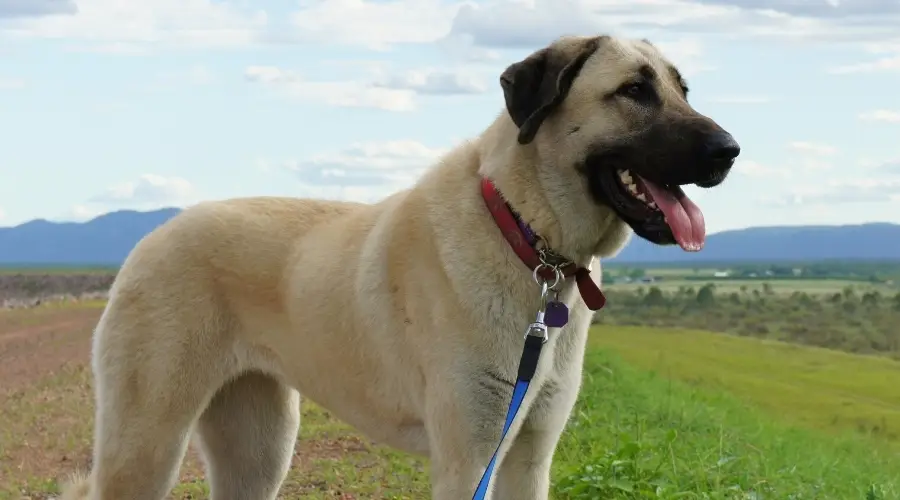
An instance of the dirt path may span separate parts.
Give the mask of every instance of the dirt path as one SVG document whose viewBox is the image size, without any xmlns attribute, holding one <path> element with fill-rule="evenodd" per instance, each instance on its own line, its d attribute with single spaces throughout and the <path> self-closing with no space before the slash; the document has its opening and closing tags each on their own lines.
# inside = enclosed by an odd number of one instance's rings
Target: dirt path
<svg viewBox="0 0 900 500">
<path fill-rule="evenodd" d="M 65 305 L 0 311 L 0 500 L 54 499 L 58 480 L 77 470 L 90 470 L 94 411 L 92 376 L 89 363 L 92 332 L 102 312 L 99 307 Z M 410 491 L 405 484 L 423 475 L 421 463 L 382 449 L 372 449 L 370 441 L 358 435 L 324 411 L 305 404 L 303 437 L 296 444 L 292 470 L 282 489 L 280 499 L 349 500 L 386 497 L 389 483 L 401 482 L 400 492 Z M 168 498 L 175 500 L 206 498 L 202 461 L 192 444 L 181 470 L 179 485 Z"/>
<path fill-rule="evenodd" d="M 26 388 L 44 376 L 56 372 L 65 366 L 74 362 L 83 363 L 89 356 L 91 334 L 103 310 L 96 308 L 87 308 L 65 307 L 65 308 L 42 310 L 38 308 L 25 311 L 12 311 L 0 313 L 0 403 L 5 395 Z"/>
</svg>

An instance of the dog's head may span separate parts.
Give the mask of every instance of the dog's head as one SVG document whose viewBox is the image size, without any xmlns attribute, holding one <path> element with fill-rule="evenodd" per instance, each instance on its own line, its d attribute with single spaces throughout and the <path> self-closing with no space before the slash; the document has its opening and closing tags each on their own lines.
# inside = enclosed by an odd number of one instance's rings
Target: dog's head
<svg viewBox="0 0 900 500">
<path fill-rule="evenodd" d="M 552 170 L 550 175 L 578 176 L 585 191 L 569 195 L 588 197 L 602 209 L 611 211 L 638 235 L 656 244 L 665 245 L 677 243 L 687 251 L 699 251 L 705 240 L 705 223 L 699 208 L 686 196 L 680 186 L 692 184 L 705 188 L 717 186 L 725 179 L 740 151 L 736 140 L 714 121 L 694 110 L 687 100 L 688 89 L 679 71 L 649 42 L 603 37 L 565 37 L 508 67 L 500 77 L 509 116 L 518 128 L 518 143 L 534 149 L 540 168 Z"/>
</svg>

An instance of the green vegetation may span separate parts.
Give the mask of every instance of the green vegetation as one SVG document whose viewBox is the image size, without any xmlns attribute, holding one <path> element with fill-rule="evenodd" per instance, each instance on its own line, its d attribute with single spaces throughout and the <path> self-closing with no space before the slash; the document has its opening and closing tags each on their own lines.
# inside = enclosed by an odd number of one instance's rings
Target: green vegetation
<svg viewBox="0 0 900 500">
<path fill-rule="evenodd" d="M 822 279 L 879 282 L 900 280 L 900 259 L 890 261 L 820 261 L 748 262 L 708 262 L 640 264 L 621 263 L 614 260 L 603 262 L 604 277 L 625 277 L 661 276 L 670 278 L 701 279 L 712 277 L 718 272 L 727 272 L 729 279 Z"/>
<path fill-rule="evenodd" d="M 34 275 L 47 274 L 52 275 L 73 274 L 77 275 L 88 274 L 114 274 L 118 272 L 118 266 L 114 265 L 81 266 L 75 265 L 70 266 L 62 265 L 56 265 L 50 266 L 38 264 L 4 264 L 0 269 L 0 275 L 17 274 L 27 274 Z"/>
<path fill-rule="evenodd" d="M 790 420 L 802 420 L 795 411 L 816 404 L 840 410 L 842 399 L 803 391 L 796 395 L 796 406 L 786 405 L 771 414 L 750 404 L 753 398 L 732 397 L 748 384 L 751 374 L 701 382 L 688 372 L 677 371 L 685 365 L 665 365 L 680 381 L 630 365 L 617 354 L 621 348 L 626 355 L 652 344 L 656 338 L 652 329 L 632 329 L 617 336 L 614 342 L 607 343 L 611 330 L 604 328 L 595 331 L 585 367 L 585 383 L 578 406 L 557 452 L 554 475 L 556 500 L 609 499 L 861 499 L 900 499 L 900 455 L 896 450 L 862 434 L 829 435 L 810 429 L 790 426 Z M 730 357 L 705 359 L 711 374 L 731 371 Z M 746 348 L 756 340 L 720 337 L 726 339 L 728 350 Z M 722 349 L 703 344 L 712 338 L 702 336 L 691 339 L 700 351 L 711 349 L 726 355 Z M 900 364 L 883 373 L 894 384 L 900 383 Z M 801 366 L 778 371 L 786 380 L 803 373 Z M 693 352 L 690 341 L 678 353 Z M 826 390 L 833 381 L 820 380 L 818 384 Z"/>
<path fill-rule="evenodd" d="M 900 500 L 900 361 L 900 263 L 856 263 L 852 262 L 661 266 L 603 266 L 608 305 L 596 315 L 586 357 L 584 382 L 579 401 L 557 451 L 553 473 L 554 500 L 721 499 L 740 500 Z M 0 492 L 0 498 L 45 498 L 55 491 L 61 464 L 88 461 L 93 407 L 89 369 L 79 364 L 0 399 L 0 465 Z M 293 467 L 280 497 L 287 499 L 421 499 L 429 497 L 428 462 L 373 443 L 307 400 Z M 97 306 L 94 302 L 2 312 L 8 329 L 28 328 L 72 307 Z M 197 456 L 189 456 L 174 497 L 180 499 L 204 498 L 208 495 Z M 82 284 L 99 278 L 72 279 L 41 270 L 34 292 L 92 288 Z M 0 281 L 19 291 L 21 279 L 0 271 Z"/>
<path fill-rule="evenodd" d="M 610 290 L 633 291 L 642 286 L 653 285 L 665 291 L 671 291 L 687 287 L 698 287 L 710 282 L 715 283 L 719 290 L 732 292 L 747 288 L 758 288 L 764 285 L 777 294 L 798 292 L 811 293 L 832 293 L 850 287 L 861 293 L 876 291 L 883 294 L 900 292 L 900 262 L 813 262 L 809 263 L 769 263 L 761 264 L 745 263 L 710 265 L 695 265 L 691 267 L 672 265 L 668 267 L 603 264 L 603 282 Z"/>
<path fill-rule="evenodd" d="M 900 362 L 699 332 L 601 326 L 593 329 L 586 359 L 584 384 L 578 404 L 557 451 L 553 473 L 554 500 L 721 499 L 769 499 L 883 500 L 900 498 L 900 444 L 897 440 L 897 400 L 890 388 L 900 384 Z M 410 500 L 428 498 L 427 461 L 374 444 L 313 403 L 304 402 L 304 425 L 297 447 L 295 461 L 280 498 Z M 0 457 L 31 457 L 47 467 L 42 475 L 22 476 L 17 461 L 1 461 L 11 466 L 0 468 L 0 498 L 43 498 L 57 491 L 58 465 L 75 456 L 81 465 L 89 454 L 93 411 L 90 374 L 85 366 L 63 371 L 11 396 L 0 411 L 5 431 L 0 434 Z M 182 499 L 206 498 L 208 491 L 196 458 L 190 456 L 173 498 Z M 885 421 L 879 431 L 869 424 Z M 863 419 L 868 424 L 862 429 L 854 424 Z M 759 368 L 752 361 L 758 358 L 765 361 Z M 32 453 L 42 449 L 41 459 Z"/>
<path fill-rule="evenodd" d="M 717 282 L 697 282 L 692 286 L 680 286 L 674 290 L 651 284 L 625 288 L 612 286 L 607 289 L 608 305 L 595 316 L 595 321 L 602 324 L 659 326 L 693 328 L 829 348 L 856 353 L 889 355 L 900 360 L 900 289 L 882 291 L 860 284 L 837 287 L 834 282 L 825 281 L 818 291 L 780 291 L 768 281 L 735 287 L 723 286 Z"/>
<path fill-rule="evenodd" d="M 734 337 L 701 331 L 665 328 L 605 326 L 594 330 L 592 341 L 594 345 L 613 351 L 632 366 L 654 372 L 663 377 L 683 382 L 695 387 L 728 392 L 744 401 L 790 423 L 813 429 L 836 433 L 852 432 L 869 435 L 877 441 L 900 448 L 900 362 L 880 357 L 862 356 L 824 349 L 805 347 L 786 343 Z"/>
</svg>

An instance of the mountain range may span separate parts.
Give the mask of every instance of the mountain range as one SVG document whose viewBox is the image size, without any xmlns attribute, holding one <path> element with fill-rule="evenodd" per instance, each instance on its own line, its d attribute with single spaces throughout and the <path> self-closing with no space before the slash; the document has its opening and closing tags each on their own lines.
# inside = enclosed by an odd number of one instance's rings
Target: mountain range
<svg viewBox="0 0 900 500">
<path fill-rule="evenodd" d="M 900 225 L 887 223 L 868 223 L 856 225 L 828 226 L 793 226 L 759 227 L 725 231 L 709 235 L 704 250 L 698 253 L 686 253 L 675 247 L 658 247 L 636 237 L 613 261 L 638 263 L 661 262 L 684 263 L 695 262 L 758 261 L 863 260 L 900 260 Z M 52 222 L 45 220 L 34 220 L 14 227 L 0 228 L 0 265 L 50 265 L 71 266 L 120 264 L 139 239 L 178 213 L 177 207 L 146 212 L 123 210 L 102 215 L 86 222 Z"/>
</svg>

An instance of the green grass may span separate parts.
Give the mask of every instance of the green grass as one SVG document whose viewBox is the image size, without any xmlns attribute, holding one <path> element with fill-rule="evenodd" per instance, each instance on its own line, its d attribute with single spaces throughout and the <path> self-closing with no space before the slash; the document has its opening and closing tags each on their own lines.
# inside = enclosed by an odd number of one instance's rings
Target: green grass
<svg viewBox="0 0 900 500">
<path fill-rule="evenodd" d="M 896 438 L 898 392 L 891 387 L 900 387 L 900 364 L 887 360 L 694 331 L 599 326 L 592 330 L 579 402 L 559 446 L 553 467 L 553 496 L 556 500 L 719 499 L 792 499 L 877 500 L 900 499 L 900 450 Z M 430 496 L 426 461 L 372 443 L 319 407 L 306 402 L 295 462 L 279 498 L 288 499 L 424 499 Z M 93 413 L 89 371 L 83 367 L 51 377 L 3 405 L 0 439 L 0 457 L 8 451 L 10 460 L 24 445 L 48 450 L 54 463 L 63 456 L 88 458 Z M 53 475 L 26 475 L 11 460 L 0 476 L 0 498 L 42 497 L 57 488 Z M 208 490 L 195 471 L 182 478 L 174 498 L 207 498 Z"/>
<path fill-rule="evenodd" d="M 779 280 L 751 279 L 718 279 L 708 276 L 701 280 L 693 279 L 668 278 L 652 283 L 633 282 L 629 283 L 614 282 L 606 286 L 611 290 L 630 291 L 635 291 L 640 288 L 646 289 L 651 286 L 657 287 L 664 291 L 674 291 L 684 287 L 698 288 L 708 283 L 714 283 L 718 291 L 722 293 L 740 292 L 742 287 L 752 289 L 761 288 L 766 282 L 776 294 L 791 294 L 795 292 L 800 292 L 817 295 L 838 293 L 849 287 L 861 294 L 870 291 L 877 291 L 883 294 L 897 293 L 900 289 L 897 285 L 876 284 L 863 281 L 836 279 L 783 279 Z M 656 276 L 665 276 L 665 274 L 656 274 Z"/>
<path fill-rule="evenodd" d="M 870 434 L 877 440 L 900 446 L 900 362 L 881 357 L 853 355 L 836 351 L 772 341 L 764 341 L 700 331 L 679 329 L 657 329 L 640 327 L 604 326 L 594 330 L 592 343 L 613 350 L 630 364 L 694 386 L 736 394 L 742 400 L 785 420 L 811 428 L 841 432 L 850 430 Z"/>
<path fill-rule="evenodd" d="M 300 498 L 312 500 L 320 500 L 338 498 L 381 498 L 397 500 L 409 500 L 427 498 L 428 492 L 426 461 L 373 443 L 357 434 L 352 428 L 334 418 L 328 411 L 308 402 L 304 402 L 302 422 L 297 454 L 304 458 L 292 468 L 282 488 L 280 498 Z M 208 497 L 208 485 L 202 480 L 183 481 L 175 490 L 175 497 L 183 499 Z"/>
<path fill-rule="evenodd" d="M 593 330 L 585 368 L 585 382 L 579 403 L 560 444 L 554 464 L 553 496 L 556 500 L 717 499 L 795 499 L 876 500 L 900 498 L 900 456 L 895 448 L 869 433 L 857 433 L 855 425 L 837 426 L 807 417 L 813 410 L 828 414 L 845 410 L 844 393 L 889 404 L 892 384 L 900 382 L 897 362 L 704 333 L 599 327 Z M 301 438 L 343 452 L 322 457 L 292 472 L 286 483 L 283 498 L 366 498 L 409 499 L 428 498 L 427 463 L 367 442 L 322 409 L 308 405 Z M 746 381 L 762 373 L 762 383 L 778 388 L 777 378 L 801 378 L 807 373 L 802 392 L 790 393 L 792 404 L 777 395 L 767 399 L 765 391 L 745 395 Z M 685 358 L 684 364 L 660 364 L 657 358 L 633 356 L 633 352 L 659 350 L 674 349 L 671 356 Z M 737 373 L 743 376 L 702 378 L 688 368 L 701 363 L 710 374 Z M 879 405 L 861 407 L 857 415 L 870 418 Z M 754 370 L 751 360 L 758 356 L 768 357 L 759 370 Z M 844 376 L 844 369 L 856 372 L 852 378 Z M 769 407 L 771 400 L 782 404 Z"/>
<path fill-rule="evenodd" d="M 877 388 L 864 393 L 888 404 L 896 401 L 885 385 L 900 382 L 897 364 L 875 359 L 867 373 L 849 377 L 838 370 L 812 377 L 803 391 L 780 393 L 781 384 L 803 374 L 809 365 L 788 363 L 763 381 L 777 394 L 770 397 L 765 392 L 743 393 L 753 375 L 773 370 L 770 365 L 755 372 L 732 362 L 766 351 L 769 345 L 755 340 L 686 332 L 659 346 L 667 332 L 648 329 L 597 328 L 593 332 L 585 370 L 585 384 L 576 410 L 558 450 L 555 465 L 555 492 L 557 500 L 672 498 L 699 499 L 900 499 L 900 455 L 897 448 L 876 436 L 825 425 L 828 431 L 817 430 L 819 420 L 802 425 L 812 408 L 839 414 L 844 405 L 842 389 L 865 387 L 870 380 Z M 830 352 L 797 347 L 798 356 L 823 365 L 834 361 Z M 843 354 L 842 369 L 866 367 L 871 359 Z M 683 363 L 665 364 L 652 355 L 670 348 L 670 358 L 687 357 Z M 718 357 L 707 358 L 698 353 L 718 353 Z M 881 375 L 884 380 L 869 379 L 873 372 Z M 791 393 L 793 402 L 782 397 Z M 765 347 L 752 350 L 754 343 Z"/>
<path fill-rule="evenodd" d="M 56 275 L 89 274 L 114 274 L 118 272 L 118 266 L 49 266 L 21 264 L 23 265 L 5 265 L 0 268 L 0 275 L 21 274 L 43 274 Z"/>
</svg>

